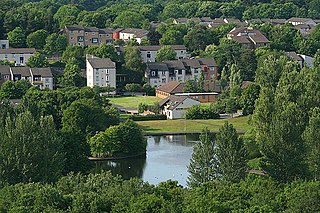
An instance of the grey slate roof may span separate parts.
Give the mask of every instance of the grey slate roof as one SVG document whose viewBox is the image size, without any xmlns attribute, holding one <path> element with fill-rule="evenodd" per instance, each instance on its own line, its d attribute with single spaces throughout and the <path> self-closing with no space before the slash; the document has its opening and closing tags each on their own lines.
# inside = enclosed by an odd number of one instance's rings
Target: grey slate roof
<svg viewBox="0 0 320 213">
<path fill-rule="evenodd" d="M 154 45 L 150 46 L 139 46 L 137 47 L 141 50 L 139 51 L 157 51 L 163 46 L 157 45 Z M 186 47 L 183 45 L 167 45 L 169 46 L 174 50 L 186 50 Z"/>
<path fill-rule="evenodd" d="M 67 25 L 64 27 L 71 31 L 76 30 L 84 30 L 84 27 L 80 25 Z"/>
<path fill-rule="evenodd" d="M 10 75 L 10 66 L 4 65 L 0 65 L 0 74 L 3 75 Z"/>
<path fill-rule="evenodd" d="M 291 58 L 298 61 L 303 61 L 303 59 L 295 52 L 287 52 L 285 53 L 287 57 Z"/>
<path fill-rule="evenodd" d="M 33 75 L 39 75 L 43 77 L 53 77 L 51 70 L 51 68 L 31 68 L 31 71 Z"/>
<path fill-rule="evenodd" d="M 201 65 L 213 66 L 217 66 L 217 65 L 214 59 L 212 58 L 198 58 L 198 62 L 199 61 Z"/>
<path fill-rule="evenodd" d="M 171 94 L 172 93 L 181 93 L 183 91 L 184 83 L 175 81 L 171 81 L 157 88 L 157 90 Z"/>
<path fill-rule="evenodd" d="M 199 60 L 195 59 L 183 59 L 182 61 L 185 65 L 190 67 L 191 68 L 201 68 L 201 66 Z"/>
<path fill-rule="evenodd" d="M 102 59 L 98 58 L 91 58 L 93 59 L 88 59 L 88 61 L 94 69 L 105 68 L 115 68 L 115 64 L 110 60 L 112 59 L 106 58 Z"/>
<path fill-rule="evenodd" d="M 166 63 L 158 62 L 148 62 L 147 63 L 146 62 L 148 69 L 152 70 L 165 71 L 169 71 L 168 67 Z"/>
<path fill-rule="evenodd" d="M 159 102 L 160 107 L 162 107 L 167 104 L 169 105 L 168 109 L 171 110 L 175 109 L 177 106 L 181 104 L 184 100 L 188 98 L 189 97 L 183 96 L 178 96 L 172 95 L 168 97 Z"/>
<path fill-rule="evenodd" d="M 27 77 L 31 76 L 30 69 L 29 67 L 11 67 L 11 70 L 13 74 L 21 74 L 21 76 Z"/>
<path fill-rule="evenodd" d="M 34 53 L 36 52 L 35 48 L 10 48 L 6 49 L 0 49 L 0 54 L 18 54 L 22 53 L 24 54 L 31 53 L 29 54 Z"/>
<path fill-rule="evenodd" d="M 173 60 L 171 61 L 167 61 L 163 62 L 166 63 L 169 69 L 170 68 L 171 68 L 179 70 L 182 69 L 180 70 L 184 70 L 185 68 L 184 63 L 183 65 L 182 61 Z"/>
</svg>

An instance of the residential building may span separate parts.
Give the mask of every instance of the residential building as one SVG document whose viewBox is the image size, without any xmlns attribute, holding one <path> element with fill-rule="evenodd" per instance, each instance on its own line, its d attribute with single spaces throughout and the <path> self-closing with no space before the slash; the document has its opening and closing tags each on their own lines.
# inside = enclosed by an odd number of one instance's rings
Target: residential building
<svg viewBox="0 0 320 213">
<path fill-rule="evenodd" d="M 183 93 L 184 83 L 175 81 L 171 81 L 161 86 L 156 89 L 156 97 L 162 98 L 163 99 L 168 97 L 177 93 Z"/>
<path fill-rule="evenodd" d="M 136 39 L 136 41 L 140 44 L 142 40 L 143 39 L 147 39 L 147 35 L 149 32 L 149 31 L 142 29 L 132 28 L 128 28 L 124 29 L 121 28 L 114 30 L 113 35 L 113 39 L 116 40 L 120 39 L 124 41 L 127 41 L 131 39 Z"/>
<path fill-rule="evenodd" d="M 160 102 L 159 104 L 161 109 L 162 109 L 162 114 L 166 115 L 167 117 L 167 119 L 178 119 L 185 118 L 187 110 L 188 109 L 193 106 L 200 104 L 200 102 L 185 96 L 176 96 L 172 95 L 161 101 Z"/>
<path fill-rule="evenodd" d="M 193 59 L 184 59 L 180 61 L 177 60 L 161 62 L 146 62 L 147 67 L 145 75 L 148 84 L 154 87 L 160 86 L 171 81 L 185 82 L 187 80 L 198 80 L 201 72 L 203 74 L 204 80 L 209 81 L 215 81 L 217 78 L 217 73 L 218 67 L 213 58 L 197 58 Z"/>
<path fill-rule="evenodd" d="M 293 17 L 291 18 L 286 21 L 287 23 L 291 23 L 293 26 L 300 25 L 310 25 L 315 26 L 316 24 L 317 23 L 313 20 L 309 18 L 301 18 Z"/>
<path fill-rule="evenodd" d="M 176 93 L 175 96 L 188 97 L 195 100 L 200 102 L 203 103 L 212 103 L 216 102 L 217 98 L 217 97 L 219 94 L 220 93 L 212 92 L 205 92 L 201 93 Z"/>
<path fill-rule="evenodd" d="M 35 48 L 9 48 L 7 49 L 0 49 L 0 59 L 1 61 L 5 60 L 10 62 L 14 62 L 15 66 L 25 66 L 31 56 L 33 56 L 36 51 Z"/>
<path fill-rule="evenodd" d="M 295 52 L 285 52 L 286 56 L 290 58 L 299 63 L 300 67 L 304 67 L 302 66 L 306 65 L 311 68 L 313 68 L 313 57 L 308 56 L 306 55 L 298 54 Z"/>
<path fill-rule="evenodd" d="M 9 47 L 9 40 L 0 40 L 0 48 L 3 49 L 8 49 Z"/>
<path fill-rule="evenodd" d="M 109 86 L 115 88 L 116 88 L 116 66 L 115 62 L 111 61 L 111 59 L 107 58 L 102 59 L 94 56 L 87 55 L 86 64 L 87 85 L 87 86 L 92 87 L 96 86 L 100 87 L 104 87 Z"/>
<path fill-rule="evenodd" d="M 139 50 L 140 50 L 143 61 L 144 62 L 155 62 L 156 60 L 156 55 L 159 50 L 163 46 L 155 45 L 153 46 L 138 46 Z M 170 45 L 172 49 L 176 52 L 176 59 L 180 60 L 186 58 L 187 58 L 187 48 L 183 45 Z"/>
<path fill-rule="evenodd" d="M 249 48 L 257 48 L 263 46 L 269 46 L 270 44 L 269 40 L 261 33 L 261 31 L 254 29 L 250 27 L 241 27 L 239 28 L 235 28 L 230 31 L 227 35 L 228 38 L 236 41 L 241 44 L 241 45 L 246 46 Z"/>
<path fill-rule="evenodd" d="M 94 27 L 85 27 L 77 25 L 78 26 L 68 25 L 63 28 L 63 32 L 67 37 L 67 41 L 69 46 L 79 46 L 83 47 L 90 46 L 97 46 L 103 43 L 105 44 L 109 44 L 113 42 L 113 29 L 109 28 L 101 29 Z"/>
<path fill-rule="evenodd" d="M 4 65 L 0 65 L 0 83 L 1 85 L 4 81 L 9 80 L 11 79 L 10 68 L 10 66 Z"/>
<path fill-rule="evenodd" d="M 53 84 L 54 86 L 52 71 L 51 73 L 51 68 L 30 68 L 31 77 L 32 81 L 31 83 L 35 86 L 37 86 L 41 88 L 39 89 L 44 89 L 49 88 L 47 89 L 53 90 Z"/>
</svg>

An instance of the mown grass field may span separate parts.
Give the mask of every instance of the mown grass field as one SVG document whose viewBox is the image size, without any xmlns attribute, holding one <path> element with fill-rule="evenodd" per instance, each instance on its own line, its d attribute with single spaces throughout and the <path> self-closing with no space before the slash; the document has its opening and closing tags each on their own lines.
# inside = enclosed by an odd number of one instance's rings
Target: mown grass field
<svg viewBox="0 0 320 213">
<path fill-rule="evenodd" d="M 200 132 L 203 128 L 207 127 L 211 131 L 218 131 L 221 126 L 227 121 L 232 124 L 239 132 L 248 131 L 252 127 L 248 124 L 249 116 L 244 116 L 242 117 L 223 119 L 198 120 L 187 120 L 183 119 L 173 120 L 168 120 L 146 121 L 137 121 L 137 123 L 143 127 L 146 132 Z"/>
<path fill-rule="evenodd" d="M 153 96 L 123 96 L 121 97 L 117 97 L 111 98 L 113 97 L 107 98 L 109 99 L 111 104 L 115 104 L 128 108 L 137 108 L 140 102 L 148 105 L 152 105 L 156 102 L 159 102 L 161 99 L 157 97 Z"/>
</svg>

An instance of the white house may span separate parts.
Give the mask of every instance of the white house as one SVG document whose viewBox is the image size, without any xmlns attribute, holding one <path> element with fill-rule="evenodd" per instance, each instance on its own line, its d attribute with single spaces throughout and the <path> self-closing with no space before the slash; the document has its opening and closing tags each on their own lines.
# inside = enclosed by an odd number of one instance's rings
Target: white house
<svg viewBox="0 0 320 213">
<path fill-rule="evenodd" d="M 162 110 L 162 113 L 167 116 L 167 119 L 176 119 L 185 118 L 187 110 L 188 109 L 193 106 L 200 104 L 200 102 L 185 96 L 178 96 L 172 95 L 162 100 L 159 104 Z"/>
<path fill-rule="evenodd" d="M 143 62 L 155 62 L 156 60 L 156 55 L 159 50 L 162 47 L 158 45 L 153 45 L 155 46 L 140 46 L 138 47 L 141 53 L 141 56 L 143 60 Z M 172 49 L 176 52 L 176 59 L 180 60 L 182 59 L 187 58 L 187 50 L 185 46 L 183 45 L 170 45 Z"/>
<path fill-rule="evenodd" d="M 32 81 L 31 83 L 35 86 L 41 87 L 39 88 L 41 89 L 45 89 L 47 88 L 51 90 L 53 89 L 53 76 L 50 68 L 30 68 L 31 77 Z"/>
<path fill-rule="evenodd" d="M 97 57 L 87 55 L 86 64 L 87 85 L 87 86 L 91 87 L 95 86 L 102 87 L 110 86 L 111 87 L 116 88 L 116 67 L 115 62 L 111 61 L 111 59 L 107 58 L 102 59 Z"/>
<path fill-rule="evenodd" d="M 293 17 L 289 19 L 285 22 L 291 23 L 294 26 L 306 24 L 307 25 L 315 26 L 316 24 L 317 23 L 313 20 L 308 18 L 301 18 Z"/>
<path fill-rule="evenodd" d="M 119 32 L 119 39 L 124 40 L 122 41 L 127 41 L 134 38 L 140 44 L 142 39 L 144 38 L 147 39 L 147 35 L 149 32 L 149 31 L 142 29 L 131 28 L 127 28 L 120 31 Z"/>
<path fill-rule="evenodd" d="M 25 66 L 31 56 L 33 56 L 36 51 L 35 48 L 10 48 L 6 49 L 0 49 L 0 59 L 1 61 L 5 60 L 11 62 L 11 61 L 14 62 L 15 66 Z"/>
</svg>

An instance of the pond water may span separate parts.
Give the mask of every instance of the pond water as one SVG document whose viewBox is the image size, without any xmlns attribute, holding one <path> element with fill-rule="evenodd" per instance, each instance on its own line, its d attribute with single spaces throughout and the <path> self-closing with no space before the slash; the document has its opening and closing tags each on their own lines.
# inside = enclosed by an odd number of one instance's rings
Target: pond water
<svg viewBox="0 0 320 213">
<path fill-rule="evenodd" d="M 178 181 L 180 185 L 186 187 L 187 185 L 186 181 L 188 176 L 187 167 L 189 164 L 191 158 L 193 145 L 199 140 L 199 134 L 189 134 L 187 135 L 177 135 L 155 136 L 147 136 L 147 152 L 146 157 L 140 157 L 128 159 L 94 162 L 95 165 L 94 172 L 98 172 L 102 170 L 111 170 L 112 173 L 121 175 L 125 179 L 129 179 L 132 177 L 138 177 L 152 184 L 156 184 L 170 179 Z"/>
</svg>

